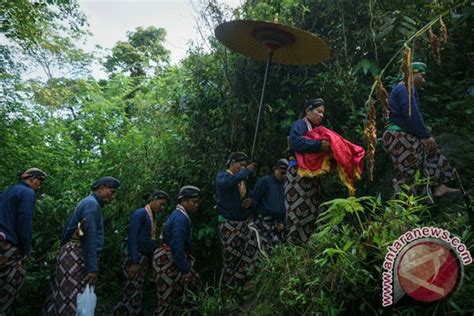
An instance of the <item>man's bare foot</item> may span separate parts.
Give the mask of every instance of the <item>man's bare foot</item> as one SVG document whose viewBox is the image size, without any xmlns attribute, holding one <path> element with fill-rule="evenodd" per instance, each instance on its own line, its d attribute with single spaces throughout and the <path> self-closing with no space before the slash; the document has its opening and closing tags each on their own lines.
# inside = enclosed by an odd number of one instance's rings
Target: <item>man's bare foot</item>
<svg viewBox="0 0 474 316">
<path fill-rule="evenodd" d="M 444 195 L 448 193 L 459 192 L 460 190 L 458 189 L 449 187 L 443 184 L 440 185 L 435 187 L 433 191 L 433 196 L 438 197 L 444 196 Z"/>
</svg>

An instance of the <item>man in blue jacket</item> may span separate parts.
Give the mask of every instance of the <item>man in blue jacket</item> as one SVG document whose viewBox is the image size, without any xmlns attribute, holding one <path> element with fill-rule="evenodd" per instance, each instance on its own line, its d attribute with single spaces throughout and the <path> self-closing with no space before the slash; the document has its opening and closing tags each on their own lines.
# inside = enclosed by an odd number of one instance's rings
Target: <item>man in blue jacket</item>
<svg viewBox="0 0 474 316">
<path fill-rule="evenodd" d="M 220 240 L 222 245 L 223 257 L 223 281 L 226 286 L 241 285 L 245 284 L 249 276 L 254 270 L 258 253 L 257 241 L 255 232 L 249 226 L 252 215 L 252 200 L 247 197 L 247 190 L 245 182 L 255 170 L 255 163 L 251 163 L 247 164 L 248 158 L 246 154 L 241 152 L 232 152 L 229 157 L 226 164 L 227 170 L 218 172 L 216 179 L 216 191 L 217 209 L 219 213 L 218 220 L 219 222 L 218 227 Z"/>
<path fill-rule="evenodd" d="M 4 192 L 0 194 L 0 289 L 2 293 L 0 296 L 0 314 L 6 313 L 8 308 L 11 304 L 22 287 L 25 275 L 25 271 L 22 266 L 23 260 L 30 256 L 31 251 L 32 229 L 34 210 L 36 199 L 36 193 L 47 176 L 42 170 L 36 168 L 32 168 L 18 174 L 19 178 L 18 183 L 8 189 Z"/>
<path fill-rule="evenodd" d="M 425 186 L 420 190 L 414 189 L 416 194 L 423 194 L 429 196 L 442 196 L 446 193 L 460 191 L 445 184 L 454 179 L 453 171 L 446 157 L 442 155 L 434 139 L 426 127 L 421 113 L 418 92 L 423 86 L 425 81 L 426 65 L 420 62 L 412 63 L 413 78 L 410 102 L 405 80 L 394 86 L 389 96 L 389 124 L 383 135 L 383 148 L 388 152 L 398 176 L 392 181 L 396 193 L 400 192 L 402 184 L 413 185 L 414 177 L 417 171 L 421 171 L 423 177 L 430 178 L 431 186 Z"/>
<path fill-rule="evenodd" d="M 120 183 L 117 179 L 107 176 L 96 181 L 91 185 L 92 194 L 82 200 L 71 214 L 66 222 L 60 241 L 61 248 L 57 259 L 51 292 L 46 301 L 43 311 L 43 315 L 76 315 L 76 303 L 78 294 L 83 292 L 86 284 L 96 285 L 99 269 L 99 257 L 104 245 L 104 219 L 102 209 L 105 205 L 113 201 Z"/>
<path fill-rule="evenodd" d="M 268 254 L 274 246 L 284 241 L 285 233 L 286 211 L 284 197 L 284 182 L 289 162 L 285 159 L 281 159 L 276 162 L 271 174 L 263 177 L 258 180 L 251 194 L 252 204 L 255 210 L 254 220 L 253 221 L 259 233 L 259 238 L 262 247 Z"/>
<path fill-rule="evenodd" d="M 194 283 L 199 277 L 197 273 L 193 270 L 194 259 L 191 255 L 192 251 L 192 236 L 190 215 L 194 213 L 198 210 L 200 201 L 200 189 L 194 186 L 187 186 L 181 188 L 178 195 L 178 203 L 175 209 L 167 219 L 163 228 L 163 244 L 155 252 L 153 259 L 153 266 L 157 291 L 158 304 L 155 310 L 155 315 L 171 315 L 176 305 L 182 305 L 181 298 L 184 290 L 190 283 Z"/>
<path fill-rule="evenodd" d="M 151 196 L 147 205 L 134 211 L 130 218 L 129 224 L 127 230 L 127 249 L 123 267 L 124 273 L 127 279 L 122 295 L 121 301 L 114 307 L 114 315 L 130 315 L 128 316 L 140 315 L 142 310 L 143 286 L 146 274 L 149 269 L 149 264 L 157 245 L 156 236 L 157 232 L 157 228 L 155 216 L 164 209 L 168 196 L 166 192 L 157 189 Z"/>
</svg>

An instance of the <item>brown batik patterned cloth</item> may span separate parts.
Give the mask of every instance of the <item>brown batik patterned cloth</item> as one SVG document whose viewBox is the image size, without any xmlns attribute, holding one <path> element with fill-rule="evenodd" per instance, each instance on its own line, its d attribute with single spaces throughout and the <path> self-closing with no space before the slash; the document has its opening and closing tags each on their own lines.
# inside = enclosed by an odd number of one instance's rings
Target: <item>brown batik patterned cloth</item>
<svg viewBox="0 0 474 316">
<path fill-rule="evenodd" d="M 50 292 L 43 308 L 43 315 L 48 315 L 75 316 L 77 307 L 76 304 L 78 294 L 83 292 L 86 285 L 85 278 L 87 273 L 85 267 L 81 245 L 72 242 L 68 242 L 61 247 L 57 260 L 54 275 L 53 281 Z"/>
<path fill-rule="evenodd" d="M 23 284 L 25 275 L 25 271 L 22 265 L 22 257 L 18 249 L 18 248 L 12 246 L 8 249 L 4 250 L 0 250 L 0 314 L 4 315 L 20 290 Z"/>
<path fill-rule="evenodd" d="M 388 152 L 398 176 L 393 181 L 395 192 L 399 192 L 401 184 L 412 184 L 416 172 L 420 170 L 423 176 L 431 178 L 430 182 L 434 185 L 444 184 L 454 179 L 453 167 L 451 168 L 446 157 L 442 155 L 438 147 L 436 153 L 430 156 L 424 154 L 424 147 L 419 138 L 411 134 L 399 131 L 388 130 L 383 133 L 383 144 L 384 150 Z M 427 189 L 417 193 L 431 195 L 431 190 Z"/>
<path fill-rule="evenodd" d="M 170 248 L 167 246 L 163 246 L 155 250 L 152 263 L 154 277 L 157 288 L 157 295 L 158 303 L 155 309 L 154 315 L 171 315 L 175 314 L 182 315 L 178 311 L 178 307 L 184 305 L 183 296 L 186 288 L 192 288 L 199 291 L 199 284 L 197 279 L 194 284 L 192 283 L 185 286 L 182 281 L 182 274 L 178 269 L 173 260 Z M 188 256 L 191 262 L 191 270 L 195 261 L 192 256 Z"/>
<path fill-rule="evenodd" d="M 285 201 L 285 205 L 287 212 L 287 221 L 288 229 L 287 240 L 296 244 L 301 244 L 307 242 L 309 238 L 316 228 L 316 223 L 318 212 L 318 208 L 322 201 L 322 190 L 320 182 L 318 178 L 300 177 L 297 172 L 297 167 L 290 166 L 288 170 L 284 187 Z"/>
<path fill-rule="evenodd" d="M 279 222 L 270 216 L 264 216 L 257 213 L 253 221 L 255 226 L 258 231 L 261 245 L 261 248 L 268 254 L 270 253 L 272 248 L 281 243 L 285 241 L 285 231 L 277 231 L 277 226 Z"/>
<path fill-rule="evenodd" d="M 248 221 L 233 221 L 228 220 L 219 223 L 218 227 L 220 240 L 223 248 L 223 284 L 227 286 L 244 285 L 248 278 L 255 270 L 257 263 L 259 248 L 258 250 L 257 237 L 255 231 L 257 229 L 250 229 Z"/>
<path fill-rule="evenodd" d="M 145 277 L 149 269 L 149 258 L 141 253 L 140 256 L 140 261 L 141 271 L 131 278 L 129 278 L 128 270 L 132 262 L 131 262 L 128 250 L 127 248 L 125 251 L 125 258 L 123 264 L 123 269 L 126 279 L 126 283 L 121 295 L 121 300 L 114 308 L 114 315 L 124 315 L 133 316 L 140 315 L 142 310 L 143 292 L 143 285 L 145 281 Z"/>
</svg>

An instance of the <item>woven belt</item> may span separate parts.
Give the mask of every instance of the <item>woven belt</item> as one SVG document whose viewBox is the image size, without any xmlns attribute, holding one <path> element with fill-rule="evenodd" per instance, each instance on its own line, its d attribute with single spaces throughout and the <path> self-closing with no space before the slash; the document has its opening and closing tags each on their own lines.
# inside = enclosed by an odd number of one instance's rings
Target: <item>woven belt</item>
<svg viewBox="0 0 474 316">
<path fill-rule="evenodd" d="M 162 250 L 170 251 L 171 253 L 171 249 L 170 246 L 164 243 L 159 247 Z M 191 256 L 190 255 L 189 251 L 186 250 L 184 251 L 187 256 Z"/>
<path fill-rule="evenodd" d="M 70 239 L 69 239 L 67 243 L 70 243 L 74 245 L 81 245 L 81 241 L 77 239 L 73 238 L 72 238 Z"/>
<path fill-rule="evenodd" d="M 160 249 L 168 251 L 172 251 L 171 250 L 170 246 L 164 243 L 160 246 Z"/>
</svg>

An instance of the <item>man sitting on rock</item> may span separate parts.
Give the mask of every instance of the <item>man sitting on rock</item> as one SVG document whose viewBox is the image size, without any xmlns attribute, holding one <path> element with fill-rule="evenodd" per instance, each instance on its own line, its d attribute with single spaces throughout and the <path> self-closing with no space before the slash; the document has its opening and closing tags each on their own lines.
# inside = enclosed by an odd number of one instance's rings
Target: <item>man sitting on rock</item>
<svg viewBox="0 0 474 316">
<path fill-rule="evenodd" d="M 416 62 L 411 65 L 413 73 L 413 81 L 411 85 L 411 103 L 406 85 L 406 79 L 393 87 L 389 99 L 389 125 L 383 135 L 383 147 L 389 154 L 398 176 L 393 181 L 395 191 L 399 192 L 402 184 L 413 185 L 414 177 L 417 171 L 420 170 L 424 178 L 430 178 L 429 185 L 423 186 L 421 191 L 415 190 L 417 194 L 439 197 L 451 192 L 460 191 L 445 185 L 454 178 L 454 172 L 445 156 L 441 154 L 435 140 L 425 126 L 420 108 L 420 104 L 417 89 L 421 89 L 425 81 L 426 65 L 420 62 Z"/>
</svg>

